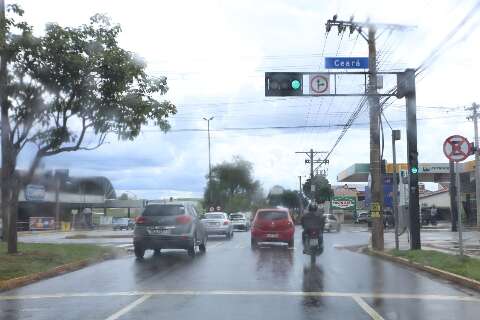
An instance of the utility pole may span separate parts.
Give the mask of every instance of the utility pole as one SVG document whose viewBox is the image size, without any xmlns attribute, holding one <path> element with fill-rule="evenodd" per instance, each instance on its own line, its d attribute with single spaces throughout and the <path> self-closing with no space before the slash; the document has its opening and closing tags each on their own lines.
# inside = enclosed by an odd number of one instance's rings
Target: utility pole
<svg viewBox="0 0 480 320">
<path fill-rule="evenodd" d="M 468 119 L 472 119 L 474 124 L 475 149 L 475 187 L 476 193 L 475 191 L 476 199 L 476 225 L 480 227 L 480 152 L 479 148 L 478 125 L 478 118 L 479 114 L 478 111 L 479 105 L 473 102 L 472 107 L 466 109 L 472 111 L 472 115 L 466 118 Z"/>
<path fill-rule="evenodd" d="M 302 194 L 302 176 L 298 176 L 299 180 L 299 194 Z"/>
<path fill-rule="evenodd" d="M 329 160 L 323 159 L 315 159 L 315 157 L 319 154 L 325 154 L 329 152 L 323 151 L 315 151 L 312 149 L 308 150 L 310 151 L 299 151 L 294 153 L 300 154 L 304 154 L 308 157 L 305 160 L 305 164 L 310 164 L 310 188 L 311 186 L 310 195 L 310 199 L 312 200 L 314 199 L 315 191 L 315 186 L 313 182 L 314 176 L 314 164 L 316 163 L 321 164 L 325 163 L 329 163 Z"/>
<path fill-rule="evenodd" d="M 381 170 L 380 137 L 380 128 L 379 124 L 380 118 L 380 109 L 379 98 L 377 94 L 376 56 L 376 28 L 372 26 L 368 28 L 369 66 L 370 75 L 368 88 L 369 100 L 370 143 L 370 170 L 372 178 L 371 195 L 372 241 L 372 247 L 376 250 L 384 250 L 383 212 L 382 188 L 383 182 Z"/>
<path fill-rule="evenodd" d="M 210 201 L 209 206 L 211 206 L 213 201 L 212 194 L 212 186 L 211 181 L 212 183 L 211 168 L 211 152 L 210 125 L 210 121 L 214 119 L 213 115 L 212 117 L 208 118 L 203 118 L 203 120 L 207 121 L 208 141 L 208 151 L 209 171 L 209 203 Z"/>
<path fill-rule="evenodd" d="M 403 29 L 407 27 L 397 25 L 383 24 L 362 23 L 354 22 L 354 17 L 352 16 L 349 21 L 337 20 L 337 15 L 334 15 L 333 19 L 327 21 L 326 26 L 326 31 L 329 32 L 333 26 L 337 26 L 339 35 L 348 29 L 351 35 L 356 31 L 368 42 L 369 56 L 368 54 L 369 68 L 368 97 L 369 107 L 370 137 L 370 172 L 372 180 L 371 183 L 371 204 L 372 232 L 372 247 L 376 250 L 384 250 L 383 217 L 383 199 L 382 195 L 383 183 L 381 168 L 380 137 L 380 116 L 381 112 L 377 88 L 378 84 L 377 79 L 376 38 L 376 31 L 377 27 L 384 29 Z M 363 32 L 363 28 L 368 29 L 367 36 Z"/>
</svg>

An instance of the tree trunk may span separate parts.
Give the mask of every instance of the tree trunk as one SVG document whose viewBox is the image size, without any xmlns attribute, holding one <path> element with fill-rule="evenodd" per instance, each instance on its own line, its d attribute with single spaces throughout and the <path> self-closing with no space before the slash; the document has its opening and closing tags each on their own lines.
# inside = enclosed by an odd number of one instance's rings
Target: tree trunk
<svg viewBox="0 0 480 320">
<path fill-rule="evenodd" d="M 18 252 L 17 240 L 17 227 L 18 205 L 18 200 L 20 185 L 19 177 L 15 174 L 12 179 L 12 186 L 10 203 L 9 208 L 10 215 L 9 218 L 8 244 L 8 254 L 14 254 Z"/>
<path fill-rule="evenodd" d="M 14 160 L 9 158 L 11 166 L 10 168 L 12 172 L 9 178 L 8 200 L 7 204 L 8 220 L 8 227 L 7 238 L 8 246 L 7 246 L 9 254 L 14 254 L 18 252 L 17 245 L 17 226 L 18 204 L 18 198 L 20 186 L 19 176 L 14 172 L 15 164 Z"/>
</svg>

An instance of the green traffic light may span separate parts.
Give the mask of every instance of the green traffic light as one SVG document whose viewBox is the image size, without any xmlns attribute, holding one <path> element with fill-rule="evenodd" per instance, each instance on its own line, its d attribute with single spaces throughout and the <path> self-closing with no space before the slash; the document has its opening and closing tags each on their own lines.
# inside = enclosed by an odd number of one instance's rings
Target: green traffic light
<svg viewBox="0 0 480 320">
<path fill-rule="evenodd" d="M 411 170 L 412 175 L 413 174 L 417 174 L 418 172 L 418 168 L 416 167 L 412 167 Z"/>
<path fill-rule="evenodd" d="M 301 83 L 300 81 L 295 79 L 296 80 L 292 80 L 291 85 L 292 89 L 297 90 L 301 87 Z"/>
</svg>

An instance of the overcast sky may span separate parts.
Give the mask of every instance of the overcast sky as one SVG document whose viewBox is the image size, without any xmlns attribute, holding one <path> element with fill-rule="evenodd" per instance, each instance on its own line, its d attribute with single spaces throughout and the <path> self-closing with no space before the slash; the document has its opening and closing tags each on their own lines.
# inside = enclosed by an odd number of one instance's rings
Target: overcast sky
<svg viewBox="0 0 480 320">
<path fill-rule="evenodd" d="M 70 168 L 72 175 L 103 175 L 110 179 L 117 190 L 128 190 L 141 197 L 198 196 L 202 194 L 208 169 L 207 132 L 185 131 L 181 129 L 206 129 L 205 117 L 215 117 L 212 123 L 212 159 L 215 164 L 239 155 L 254 164 L 255 175 L 267 190 L 276 183 L 288 188 L 298 188 L 298 175 L 306 176 L 308 170 L 302 157 L 294 152 L 311 149 L 330 151 L 342 127 L 359 102 L 359 98 L 323 97 L 264 98 L 264 71 L 324 71 L 324 56 L 368 56 L 366 41 L 355 35 L 339 35 L 335 29 L 326 37 L 325 22 L 335 14 L 346 21 L 353 13 L 355 20 L 408 25 L 416 27 L 406 31 L 379 31 L 377 46 L 380 69 L 384 71 L 396 71 L 419 66 L 479 1 L 471 0 L 343 1 L 262 0 L 216 1 L 155 1 L 87 0 L 79 1 L 45 0 L 17 1 L 26 11 L 26 18 L 40 34 L 46 23 L 52 22 L 72 26 L 87 23 L 91 15 L 104 12 L 123 27 L 119 45 L 147 59 L 149 74 L 156 76 L 167 76 L 170 90 L 164 98 L 176 103 L 179 113 L 171 119 L 172 131 L 164 135 L 153 127 L 147 127 L 135 142 L 122 142 L 111 136 L 108 144 L 97 150 L 59 155 L 46 161 L 47 168 Z M 480 101 L 479 73 L 480 31 L 480 11 L 477 10 L 469 21 L 448 38 L 446 49 L 417 80 L 418 130 L 419 161 L 424 162 L 445 162 L 441 144 L 449 134 L 462 134 L 473 139 L 473 125 L 466 118 L 464 107 Z M 336 175 L 354 162 L 369 162 L 368 112 L 364 111 L 331 155 L 328 176 L 331 182 L 336 183 Z M 402 141 L 399 145 L 398 161 L 406 161 L 404 100 L 392 100 L 393 104 L 386 109 L 385 115 L 393 128 L 402 130 Z M 318 125 L 325 127 L 301 129 L 226 131 L 223 128 L 289 126 L 306 126 Z M 391 162 L 390 127 L 385 123 L 385 158 Z M 355 79 L 343 78 L 341 83 L 346 87 L 362 85 Z M 20 164 L 25 165 L 27 160 L 24 156 Z"/>
</svg>

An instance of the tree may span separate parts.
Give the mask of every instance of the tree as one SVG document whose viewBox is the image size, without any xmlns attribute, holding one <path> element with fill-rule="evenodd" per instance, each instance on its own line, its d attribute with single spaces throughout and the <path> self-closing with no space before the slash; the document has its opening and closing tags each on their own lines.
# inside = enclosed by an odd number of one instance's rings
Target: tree
<svg viewBox="0 0 480 320">
<path fill-rule="evenodd" d="M 127 193 L 123 193 L 117 198 L 120 200 L 129 200 L 128 194 Z"/>
<path fill-rule="evenodd" d="M 269 206 L 282 206 L 286 207 L 290 209 L 299 208 L 303 206 L 301 197 L 297 191 L 293 191 L 289 189 L 285 189 L 280 186 L 274 186 L 271 190 L 267 197 Z"/>
<path fill-rule="evenodd" d="M 104 144 L 109 133 L 113 133 L 120 139 L 132 140 L 138 136 L 143 125 L 153 124 L 165 131 L 169 129 L 167 118 L 176 112 L 175 106 L 167 101 L 157 101 L 158 97 L 168 91 L 166 77 L 156 78 L 149 77 L 145 72 L 146 64 L 132 53 L 118 46 L 118 37 L 121 31 L 120 26 L 113 23 L 103 15 L 94 15 L 88 24 L 73 28 L 49 23 L 43 36 L 35 37 L 30 26 L 25 22 L 17 22 L 24 12 L 16 6 L 11 6 L 10 11 L 15 17 L 5 20 L 6 42 L 1 51 L 2 61 L 0 71 L 8 72 L 6 95 L 0 97 L 2 112 L 2 211 L 9 216 L 8 253 L 17 252 L 16 237 L 16 211 L 20 186 L 31 181 L 42 159 L 46 157 L 79 150 L 93 150 Z M 26 145 L 35 145 L 35 152 L 30 167 L 21 178 L 16 174 L 17 158 Z M 84 139 L 89 133 L 96 137 L 95 143 L 87 143 L 92 139 Z"/>
<path fill-rule="evenodd" d="M 212 180 L 208 182 L 204 194 L 204 203 L 209 207 L 215 207 L 219 206 L 230 212 L 245 210 L 250 209 L 254 200 L 258 199 L 258 192 L 261 188 L 259 182 L 253 179 L 253 167 L 251 163 L 237 156 L 233 158 L 233 162 L 224 162 L 213 167 L 212 170 Z M 209 202 L 210 189 L 212 192 L 213 203 Z"/>
<path fill-rule="evenodd" d="M 312 198 L 311 185 L 310 179 L 307 179 L 303 186 L 303 192 L 310 200 L 314 200 L 318 203 L 322 203 L 330 200 L 332 195 L 333 195 L 331 186 L 327 178 L 322 175 L 316 175 L 313 179 L 314 184 L 315 188 L 314 196 Z"/>
</svg>

